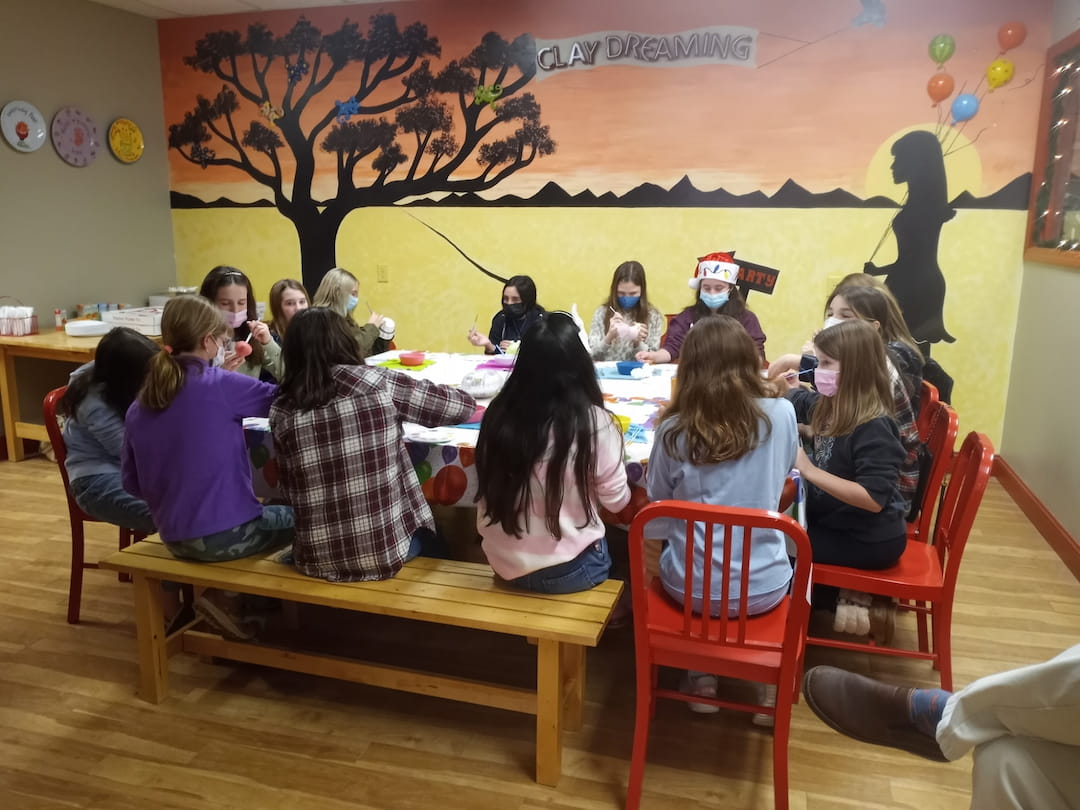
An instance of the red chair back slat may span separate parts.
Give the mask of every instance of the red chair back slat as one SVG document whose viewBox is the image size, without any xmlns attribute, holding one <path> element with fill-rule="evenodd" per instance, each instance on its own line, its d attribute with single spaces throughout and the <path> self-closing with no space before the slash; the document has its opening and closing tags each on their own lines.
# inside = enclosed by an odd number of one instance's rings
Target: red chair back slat
<svg viewBox="0 0 1080 810">
<path fill-rule="evenodd" d="M 915 521 L 908 524 L 908 538 L 926 543 L 931 539 L 935 508 L 941 497 L 943 485 L 946 473 L 952 464 L 958 427 L 958 415 L 947 403 L 935 401 L 930 407 L 929 430 L 926 446 L 931 456 L 931 465 L 925 473 L 927 481 L 921 482 L 923 488 L 919 513 Z"/>
<path fill-rule="evenodd" d="M 935 407 L 939 402 L 939 393 L 937 387 L 923 379 L 919 391 L 917 427 L 920 440 L 924 443 L 928 443 L 930 438 L 931 424 L 935 412 Z"/>
<path fill-rule="evenodd" d="M 790 631 L 797 636 L 800 621 L 804 629 L 809 607 L 806 597 L 810 574 L 811 551 L 805 530 L 790 517 L 769 511 L 710 505 L 678 501 L 660 501 L 645 506 L 635 517 L 630 530 L 631 587 L 635 601 L 635 626 L 645 633 L 656 632 L 669 634 L 676 631 L 669 626 L 662 629 L 649 621 L 647 602 L 639 612 L 637 602 L 653 584 L 646 581 L 644 542 L 660 542 L 663 538 L 647 538 L 645 532 L 647 524 L 656 519 L 671 519 L 685 521 L 686 567 L 685 593 L 693 594 L 693 569 L 702 570 L 702 595 L 712 593 L 713 566 L 710 562 L 716 552 L 714 530 L 723 531 L 720 599 L 724 608 L 717 617 L 710 617 L 705 609 L 700 616 L 693 612 L 691 600 L 687 598 L 679 608 L 682 620 L 677 632 L 683 641 L 725 647 L 776 647 L 775 643 L 762 645 L 750 629 L 756 618 L 747 615 L 750 567 L 750 548 L 744 538 L 754 530 L 774 529 L 792 539 L 803 564 L 797 564 L 791 593 L 803 596 L 793 600 Z M 741 543 L 742 553 L 741 567 L 733 570 L 732 563 L 736 542 Z M 700 548 L 695 541 L 698 527 L 702 529 L 703 542 Z M 784 643 L 797 643 L 795 636 L 784 635 Z M 737 609 L 732 609 L 730 602 L 733 591 L 737 600 Z"/>
<path fill-rule="evenodd" d="M 943 586 L 950 601 L 955 588 L 961 559 L 992 471 L 994 454 L 992 445 L 986 435 L 972 431 L 966 438 L 951 468 L 950 477 L 941 506 L 934 535 L 934 543 L 943 573 Z"/>
</svg>

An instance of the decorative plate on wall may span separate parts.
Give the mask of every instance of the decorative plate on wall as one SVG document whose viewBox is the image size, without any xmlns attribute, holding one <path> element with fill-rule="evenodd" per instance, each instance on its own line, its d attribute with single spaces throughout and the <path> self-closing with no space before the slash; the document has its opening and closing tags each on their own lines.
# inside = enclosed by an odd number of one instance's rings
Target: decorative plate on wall
<svg viewBox="0 0 1080 810">
<path fill-rule="evenodd" d="M 51 127 L 51 136 L 54 147 L 63 160 L 74 166 L 83 167 L 88 165 L 96 159 L 99 147 L 97 124 L 93 118 L 77 107 L 69 106 L 60 109 L 54 116 Z"/>
<path fill-rule="evenodd" d="M 140 128 L 131 120 L 124 118 L 118 118 L 110 125 L 108 133 L 108 144 L 114 156 L 123 163 L 130 164 L 135 162 L 142 156 L 144 149 L 144 138 Z"/>
<path fill-rule="evenodd" d="M 46 134 L 45 119 L 37 108 L 28 102 L 20 100 L 11 100 L 0 111 L 0 130 L 9 144 L 19 152 L 31 152 L 37 150 L 45 142 Z"/>
</svg>

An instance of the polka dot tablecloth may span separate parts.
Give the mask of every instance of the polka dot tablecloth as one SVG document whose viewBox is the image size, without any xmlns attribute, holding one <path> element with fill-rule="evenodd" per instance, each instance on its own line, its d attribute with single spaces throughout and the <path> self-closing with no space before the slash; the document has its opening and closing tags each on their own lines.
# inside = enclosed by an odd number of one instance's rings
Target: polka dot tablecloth
<svg viewBox="0 0 1080 810">
<path fill-rule="evenodd" d="M 453 427 L 427 431 L 419 426 L 406 424 L 404 430 L 407 451 L 425 498 L 434 505 L 473 507 L 477 488 L 474 453 L 478 432 L 475 428 Z M 669 397 L 674 366 L 657 367 L 655 375 L 641 380 L 617 374 L 614 363 L 598 363 L 597 367 L 607 409 L 630 423 L 626 433 L 626 469 L 632 492 L 632 503 L 639 507 L 646 503 L 646 470 L 653 439 L 653 426 L 659 406 Z M 262 498 L 281 498 L 278 488 L 278 466 L 266 419 L 245 419 L 245 435 L 252 469 L 255 494 Z M 415 375 L 437 383 L 457 385 L 465 374 L 491 358 L 481 356 L 427 353 L 428 364 L 421 368 L 393 371 Z M 400 352 L 394 351 L 368 358 L 369 365 L 394 360 Z M 424 441 L 430 434 L 439 434 L 439 442 Z"/>
</svg>

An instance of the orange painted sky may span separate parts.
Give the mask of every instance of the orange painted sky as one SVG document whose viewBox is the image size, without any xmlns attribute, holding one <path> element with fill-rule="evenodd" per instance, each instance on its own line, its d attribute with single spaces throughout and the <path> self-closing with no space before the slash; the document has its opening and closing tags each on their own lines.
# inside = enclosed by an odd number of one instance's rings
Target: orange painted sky
<svg viewBox="0 0 1080 810">
<path fill-rule="evenodd" d="M 489 29 L 509 40 L 525 31 L 540 39 L 558 39 L 607 30 L 632 30 L 663 35 L 707 25 L 740 25 L 759 29 L 758 69 L 722 65 L 688 68 L 603 67 L 581 72 L 569 71 L 530 84 L 557 145 L 556 152 L 502 182 L 486 195 L 529 194 L 551 179 L 573 193 L 586 188 L 620 193 L 646 180 L 668 186 L 687 173 L 699 188 L 723 187 L 738 194 L 760 189 L 769 194 L 790 177 L 815 192 L 841 187 L 863 195 L 867 165 L 878 147 L 900 129 L 937 119 L 924 88 L 936 68 L 926 53 L 931 37 L 944 31 L 956 37 L 957 51 L 946 67 L 958 83 L 973 91 L 989 62 L 998 56 L 997 29 L 1004 21 L 1021 20 L 1028 26 L 1027 42 L 1007 55 L 1017 64 L 1013 83 L 984 97 L 980 111 L 963 132 L 970 138 L 983 131 L 977 143 L 986 194 L 1031 168 L 1044 54 L 1049 44 L 1050 0 L 886 0 L 887 25 L 854 27 L 850 22 L 862 8 L 858 0 L 758 0 L 753 3 L 722 0 L 512 2 L 421 0 L 414 2 L 307 10 L 307 17 L 327 34 L 348 17 L 362 22 L 379 8 L 396 13 L 400 27 L 419 19 L 441 41 L 443 61 L 464 56 Z M 207 31 L 245 28 L 261 19 L 277 34 L 286 32 L 301 12 L 294 11 L 169 20 L 159 23 L 166 124 L 180 121 L 198 93 L 213 96 L 221 81 L 186 67 L 181 60 Z M 224 194 L 240 201 L 263 196 L 261 187 L 236 170 L 195 167 L 172 152 L 172 188 L 210 199 Z M 355 80 L 328 88 L 316 101 L 330 104 L 351 94 Z M 332 167 L 330 156 L 319 152 L 326 170 Z M 210 145 L 225 157 L 229 147 Z M 407 151 L 412 135 L 399 139 Z"/>
</svg>

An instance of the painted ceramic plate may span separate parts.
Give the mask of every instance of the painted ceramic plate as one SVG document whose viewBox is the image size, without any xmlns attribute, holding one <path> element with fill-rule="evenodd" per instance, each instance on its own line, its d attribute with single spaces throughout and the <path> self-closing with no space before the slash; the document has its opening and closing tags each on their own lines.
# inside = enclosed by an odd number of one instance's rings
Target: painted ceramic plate
<svg viewBox="0 0 1080 810">
<path fill-rule="evenodd" d="M 9 144 L 19 152 L 34 152 L 45 142 L 46 136 L 45 118 L 35 106 L 26 101 L 14 100 L 7 103 L 0 111 L 0 130 Z"/>
<path fill-rule="evenodd" d="M 51 136 L 54 147 L 63 160 L 74 166 L 85 167 L 96 159 L 100 146 L 96 122 L 92 117 L 77 107 L 69 106 L 60 109 L 53 118 L 51 129 Z"/>
<path fill-rule="evenodd" d="M 131 120 L 124 118 L 118 118 L 110 125 L 108 133 L 108 144 L 114 156 L 123 163 L 130 164 L 136 162 L 142 155 L 145 147 L 143 135 L 140 128 Z"/>
</svg>

